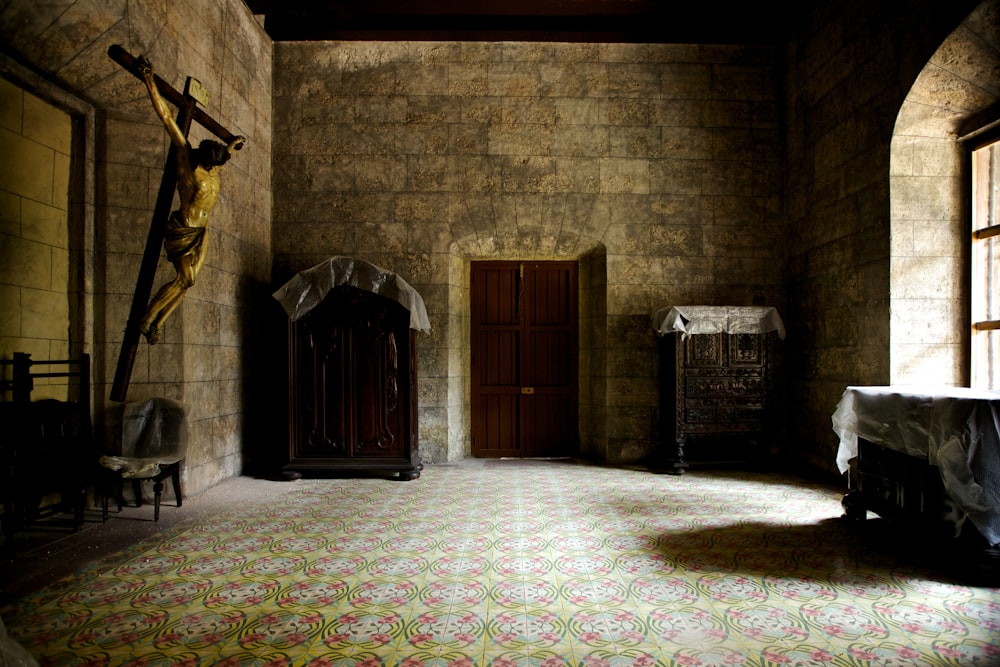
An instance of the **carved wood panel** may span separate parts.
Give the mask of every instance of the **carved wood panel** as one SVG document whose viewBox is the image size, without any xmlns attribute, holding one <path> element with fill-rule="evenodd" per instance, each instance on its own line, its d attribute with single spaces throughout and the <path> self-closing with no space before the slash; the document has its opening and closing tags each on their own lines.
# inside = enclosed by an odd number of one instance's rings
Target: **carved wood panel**
<svg viewBox="0 0 1000 667">
<path fill-rule="evenodd" d="M 771 381 L 770 334 L 697 334 L 684 337 L 679 333 L 660 337 L 661 355 L 661 456 L 663 466 L 674 472 L 682 472 L 691 462 L 754 461 L 762 459 Z"/>
</svg>

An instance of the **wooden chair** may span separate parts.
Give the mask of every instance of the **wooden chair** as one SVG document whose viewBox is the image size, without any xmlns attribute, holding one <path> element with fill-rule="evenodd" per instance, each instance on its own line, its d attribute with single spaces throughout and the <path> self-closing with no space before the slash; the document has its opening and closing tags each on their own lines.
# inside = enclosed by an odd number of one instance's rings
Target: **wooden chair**
<svg viewBox="0 0 1000 667">
<path fill-rule="evenodd" d="M 137 508 L 143 504 L 142 481 L 152 481 L 154 494 L 154 522 L 159 520 L 161 499 L 165 480 L 170 479 L 178 507 L 182 507 L 182 493 L 180 476 L 186 448 L 186 407 L 182 403 L 164 398 L 154 398 L 125 405 L 122 431 L 122 455 L 103 455 L 100 460 L 102 478 L 99 491 L 102 498 L 102 519 L 107 522 L 109 511 L 109 496 L 114 495 L 120 512 L 125 505 L 123 487 L 126 481 L 131 482 Z"/>
<path fill-rule="evenodd" d="M 0 492 L 4 504 L 3 529 L 8 544 L 12 541 L 14 532 L 38 520 L 66 512 L 72 513 L 72 529 L 79 529 L 83 523 L 87 487 L 90 480 L 95 450 L 91 418 L 90 385 L 90 356 L 85 354 L 77 359 L 35 361 L 27 353 L 15 353 L 12 360 L 0 360 L 0 391 L 4 392 L 4 402 L 0 404 L 0 429 L 3 435 L 0 445 Z M 37 379 L 66 379 L 68 395 L 75 395 L 75 400 L 43 399 L 31 400 Z"/>
<path fill-rule="evenodd" d="M 182 507 L 182 494 L 180 478 L 181 461 L 157 464 L 156 469 L 138 476 L 131 475 L 127 477 L 131 482 L 137 508 L 143 505 L 143 499 L 141 482 L 152 480 L 154 492 L 154 521 L 159 521 L 161 498 L 165 480 L 170 478 L 176 501 L 176 507 Z M 113 494 L 117 501 L 118 511 L 122 510 L 125 505 L 123 490 L 124 482 L 126 478 L 120 471 L 109 471 L 118 473 L 110 476 L 105 488 L 113 490 Z M 105 523 L 109 516 L 109 493 L 105 492 L 102 494 L 102 519 Z"/>
</svg>

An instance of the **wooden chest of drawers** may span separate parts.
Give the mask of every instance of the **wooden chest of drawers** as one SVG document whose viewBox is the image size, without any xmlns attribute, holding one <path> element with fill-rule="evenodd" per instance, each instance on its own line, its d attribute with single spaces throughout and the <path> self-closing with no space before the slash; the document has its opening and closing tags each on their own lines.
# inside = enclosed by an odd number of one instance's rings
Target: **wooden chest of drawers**
<svg viewBox="0 0 1000 667">
<path fill-rule="evenodd" d="M 661 460 L 656 465 L 678 475 L 692 463 L 758 462 L 766 457 L 765 435 L 771 391 L 771 333 L 713 333 L 684 335 L 677 331 L 660 336 L 660 379 Z"/>
</svg>

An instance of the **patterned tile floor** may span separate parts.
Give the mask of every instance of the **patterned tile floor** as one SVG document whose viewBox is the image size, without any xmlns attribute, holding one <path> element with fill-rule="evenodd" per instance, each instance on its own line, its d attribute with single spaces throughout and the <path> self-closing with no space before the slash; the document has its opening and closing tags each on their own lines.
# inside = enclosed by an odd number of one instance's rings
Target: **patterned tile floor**
<svg viewBox="0 0 1000 667">
<path fill-rule="evenodd" d="M 268 501 L 230 508 L 213 517 L 184 522 L 104 563 L 22 598 L 0 612 L 11 635 L 47 665 L 375 665 L 472 667 L 670 665 L 1000 665 L 1000 589 L 961 584 L 898 556 L 888 532 L 847 528 L 840 520 L 840 491 L 778 475 L 696 472 L 679 477 L 568 463 L 512 465 L 428 466 L 419 481 L 395 482 L 374 479 L 301 480 Z"/>
</svg>

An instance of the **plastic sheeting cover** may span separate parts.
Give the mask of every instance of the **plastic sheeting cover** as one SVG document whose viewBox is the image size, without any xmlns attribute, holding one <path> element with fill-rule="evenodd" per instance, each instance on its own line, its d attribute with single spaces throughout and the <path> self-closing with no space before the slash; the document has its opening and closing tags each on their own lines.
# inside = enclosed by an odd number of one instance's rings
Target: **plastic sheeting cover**
<svg viewBox="0 0 1000 667">
<path fill-rule="evenodd" d="M 38 667 L 39 663 L 26 649 L 9 635 L 1 618 L 0 619 L 0 666 L 5 667 Z"/>
<path fill-rule="evenodd" d="M 186 415 L 187 405 L 163 396 L 125 404 L 122 429 L 122 456 L 103 456 L 100 461 L 102 466 L 121 472 L 124 478 L 149 476 L 156 473 L 160 465 L 178 462 L 185 457 L 188 435 Z"/>
<path fill-rule="evenodd" d="M 763 306 L 675 306 L 658 309 L 653 315 L 653 327 L 657 334 L 664 335 L 673 332 L 681 332 L 684 336 L 698 334 L 725 333 L 746 333 L 759 334 L 776 331 L 781 340 L 785 338 L 786 330 L 776 308 Z"/>
<path fill-rule="evenodd" d="M 1000 543 L 1000 393 L 956 387 L 879 386 L 851 387 L 846 388 L 831 418 L 833 427 L 840 440 L 836 461 L 841 474 L 849 469 L 849 461 L 857 456 L 859 437 L 876 444 L 922 459 L 939 468 L 943 486 L 949 497 L 991 544 Z"/>
<path fill-rule="evenodd" d="M 419 293 L 402 278 L 396 274 L 363 260 L 347 257 L 335 256 L 297 274 L 272 295 L 279 301 L 292 321 L 296 321 L 322 302 L 329 291 L 336 287 L 346 285 L 372 292 L 396 301 L 405 307 L 410 313 L 410 328 L 427 332 L 431 329 L 423 300 Z"/>
</svg>

